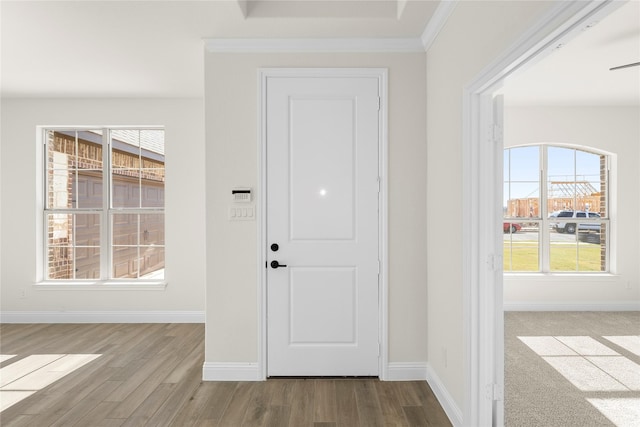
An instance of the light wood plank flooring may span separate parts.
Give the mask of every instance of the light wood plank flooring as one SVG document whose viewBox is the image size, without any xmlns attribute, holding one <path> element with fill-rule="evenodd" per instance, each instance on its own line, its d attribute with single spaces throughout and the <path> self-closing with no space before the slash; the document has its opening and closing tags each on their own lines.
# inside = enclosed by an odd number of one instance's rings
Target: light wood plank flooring
<svg viewBox="0 0 640 427">
<path fill-rule="evenodd" d="M 0 368 L 14 377 L 16 369 L 22 365 L 30 374 L 31 380 L 20 383 L 7 377 L 0 393 L 8 396 L 4 401 L 32 393 L 0 413 L 0 426 L 162 426 L 315 426 L 369 427 L 374 426 L 447 426 L 451 425 L 426 382 L 382 382 L 371 379 L 272 379 L 261 382 L 203 382 L 201 378 L 204 355 L 204 324 L 43 324 L 21 325 L 0 325 L 0 354 L 15 356 L 0 359 Z M 63 355 L 77 355 L 101 355 L 95 359 L 80 356 L 65 364 Z M 42 363 L 42 354 L 51 355 L 58 363 Z M 20 390 L 12 389 L 12 384 L 20 385 Z"/>
</svg>

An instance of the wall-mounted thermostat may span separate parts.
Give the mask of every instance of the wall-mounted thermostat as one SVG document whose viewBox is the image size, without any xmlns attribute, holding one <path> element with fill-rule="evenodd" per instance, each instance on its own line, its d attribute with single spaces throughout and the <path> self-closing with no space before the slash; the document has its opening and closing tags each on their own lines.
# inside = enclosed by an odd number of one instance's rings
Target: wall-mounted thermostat
<svg viewBox="0 0 640 427">
<path fill-rule="evenodd" d="M 247 203 L 251 202 L 251 188 L 235 188 L 233 189 L 232 190 L 232 202 L 237 203 Z"/>
</svg>

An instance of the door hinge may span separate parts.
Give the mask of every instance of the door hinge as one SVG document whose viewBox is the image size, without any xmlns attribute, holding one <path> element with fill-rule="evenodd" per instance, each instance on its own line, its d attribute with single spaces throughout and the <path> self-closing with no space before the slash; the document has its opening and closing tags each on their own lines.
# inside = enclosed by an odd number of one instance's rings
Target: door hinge
<svg viewBox="0 0 640 427">
<path fill-rule="evenodd" d="M 381 269 L 381 262 L 379 259 L 377 262 L 377 273 L 379 276 Z"/>
<path fill-rule="evenodd" d="M 377 185 L 378 187 L 377 190 L 379 194 L 381 191 L 381 178 L 379 175 L 377 178 Z"/>
<path fill-rule="evenodd" d="M 381 344 L 382 343 L 378 342 L 378 349 L 377 354 L 379 358 L 381 355 Z"/>
<path fill-rule="evenodd" d="M 378 97 L 377 102 L 377 110 L 380 111 L 381 107 L 381 99 L 382 98 Z"/>
<path fill-rule="evenodd" d="M 502 142 L 503 138 L 503 130 L 502 126 L 498 125 L 499 124 L 494 123 L 492 129 L 492 138 L 494 143 Z"/>
<path fill-rule="evenodd" d="M 501 385 L 494 383 L 486 385 L 486 397 L 488 400 L 497 401 L 503 401 L 504 397 L 503 387 Z"/>
<path fill-rule="evenodd" d="M 493 254 L 488 256 L 487 261 L 488 266 L 494 271 L 497 271 L 503 268 L 503 255 L 497 254 Z"/>
</svg>

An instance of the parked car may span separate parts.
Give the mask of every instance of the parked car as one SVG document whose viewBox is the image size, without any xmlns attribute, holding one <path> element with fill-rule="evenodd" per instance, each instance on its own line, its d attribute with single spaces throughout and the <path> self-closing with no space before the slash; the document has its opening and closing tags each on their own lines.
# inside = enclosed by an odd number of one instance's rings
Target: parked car
<svg viewBox="0 0 640 427">
<path fill-rule="evenodd" d="M 516 223 L 503 222 L 503 232 L 506 233 L 515 233 L 520 230 L 521 230 L 521 225 Z"/>
<path fill-rule="evenodd" d="M 557 222 L 552 224 L 552 227 L 559 233 L 565 233 L 572 234 L 576 232 L 576 228 L 580 231 L 595 231 L 599 232 L 601 227 L 599 222 L 579 223 L 578 224 L 571 222 Z M 566 218 L 585 218 L 600 219 L 600 215 L 594 212 L 576 211 L 563 210 L 552 213 L 549 217 Z"/>
</svg>

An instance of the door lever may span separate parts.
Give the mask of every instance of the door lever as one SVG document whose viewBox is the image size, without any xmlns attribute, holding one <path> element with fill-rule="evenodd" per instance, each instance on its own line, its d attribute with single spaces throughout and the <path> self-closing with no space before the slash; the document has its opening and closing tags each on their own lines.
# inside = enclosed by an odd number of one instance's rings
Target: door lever
<svg viewBox="0 0 640 427">
<path fill-rule="evenodd" d="M 287 267 L 287 265 L 281 264 L 276 260 L 275 260 L 270 263 L 270 264 L 273 269 L 276 269 L 280 267 Z"/>
</svg>

